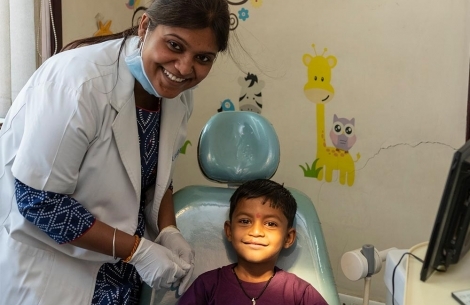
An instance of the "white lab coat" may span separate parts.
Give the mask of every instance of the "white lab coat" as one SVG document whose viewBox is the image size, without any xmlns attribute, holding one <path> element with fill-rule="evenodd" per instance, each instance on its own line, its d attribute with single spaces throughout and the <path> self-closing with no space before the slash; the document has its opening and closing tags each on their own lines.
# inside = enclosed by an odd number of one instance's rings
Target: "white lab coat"
<svg viewBox="0 0 470 305">
<path fill-rule="evenodd" d="M 134 234 L 137 226 L 141 189 L 141 169 L 134 95 L 134 79 L 124 61 L 124 57 L 137 47 L 138 39 L 134 37 L 127 40 L 119 60 L 119 69 L 116 63 L 121 40 L 115 40 L 58 54 L 52 57 L 37 70 L 19 94 L 8 114 L 0 134 L 0 305 L 31 304 L 91 304 L 97 272 L 104 262 L 114 262 L 112 257 L 65 244 L 59 245 L 19 213 L 14 193 L 14 177 L 33 188 L 71 195 L 98 219 L 129 234 Z M 187 90 L 175 99 L 163 99 L 156 186 L 148 192 L 146 210 L 146 233 L 151 239 L 158 233 L 157 218 L 160 202 L 170 183 L 176 157 L 186 138 L 186 126 L 193 107 L 192 91 Z M 108 245 L 112 247 L 111 240 L 104 240 Z"/>
</svg>

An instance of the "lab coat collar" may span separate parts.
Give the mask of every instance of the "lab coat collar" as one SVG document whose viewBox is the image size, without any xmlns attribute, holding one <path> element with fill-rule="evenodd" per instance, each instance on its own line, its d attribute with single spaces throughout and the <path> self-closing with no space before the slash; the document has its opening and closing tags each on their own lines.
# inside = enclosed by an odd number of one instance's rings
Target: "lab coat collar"
<svg viewBox="0 0 470 305">
<path fill-rule="evenodd" d="M 141 173 L 140 150 L 138 133 L 136 112 L 134 98 L 131 98 L 129 102 L 124 104 L 121 108 L 121 110 L 117 115 L 112 125 L 113 132 L 117 147 L 122 161 L 133 186 L 137 198 L 137 202 L 140 202 L 141 192 Z"/>
<path fill-rule="evenodd" d="M 123 163 L 130 179 L 136 195 L 137 202 L 140 202 L 141 192 L 141 173 L 140 150 L 137 126 L 137 122 L 134 94 L 134 86 L 135 80 L 130 72 L 124 59 L 130 53 L 137 48 L 139 39 L 135 36 L 131 36 L 126 41 L 119 58 L 119 64 L 116 85 L 114 89 L 110 104 L 118 113 L 112 125 L 114 137 Z"/>
<path fill-rule="evenodd" d="M 174 169 L 174 162 L 180 150 L 181 142 L 181 137 L 186 138 L 186 124 L 184 123 L 185 117 L 188 118 L 192 109 L 188 109 L 188 103 L 183 103 L 180 98 L 167 100 L 165 98 L 162 103 L 162 111 L 160 131 L 158 163 L 156 185 L 153 198 L 153 204 L 148 206 L 146 210 L 150 220 L 157 220 L 161 201 L 171 181 L 171 177 Z M 150 221 L 149 223 L 151 230 L 146 231 L 154 238 L 157 236 L 152 233 L 158 234 L 159 231 L 157 222 Z M 192 100 L 192 93 L 188 92 L 180 97 L 184 99 L 187 98 Z"/>
<path fill-rule="evenodd" d="M 161 200 L 171 180 L 172 167 L 180 148 L 176 147 L 179 133 L 187 110 L 179 97 L 174 99 L 162 99 L 162 111 L 160 127 L 159 150 L 155 199 Z M 136 122 L 137 120 L 134 103 L 129 102 L 124 104 L 113 123 L 113 132 L 120 155 L 135 191 L 139 203 L 140 202 L 141 188 L 141 174 L 140 151 L 137 126 Z"/>
<path fill-rule="evenodd" d="M 128 68 L 124 58 L 127 56 L 138 47 L 139 40 L 137 36 L 132 36 L 127 39 L 119 57 L 119 61 L 116 85 L 113 91 L 112 97 L 110 103 L 113 108 L 117 111 L 120 112 L 122 108 L 126 103 L 130 101 L 133 96 L 134 90 L 135 79 Z"/>
<path fill-rule="evenodd" d="M 159 153 L 157 173 L 157 187 L 166 190 L 171 181 L 170 177 L 172 165 L 176 158 L 179 151 L 180 147 L 175 147 L 177 140 L 177 136 L 183 123 L 183 119 L 186 112 L 185 106 L 178 97 L 177 99 L 164 99 L 162 103 L 162 111 L 159 143 L 165 143 L 165 145 L 161 145 L 159 149 Z"/>
</svg>

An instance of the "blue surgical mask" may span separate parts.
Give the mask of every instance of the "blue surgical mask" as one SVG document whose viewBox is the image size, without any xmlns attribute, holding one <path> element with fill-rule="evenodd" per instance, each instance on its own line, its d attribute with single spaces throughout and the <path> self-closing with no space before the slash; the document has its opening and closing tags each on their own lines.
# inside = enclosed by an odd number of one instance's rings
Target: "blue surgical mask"
<svg viewBox="0 0 470 305">
<path fill-rule="evenodd" d="M 157 97 L 162 97 L 156 90 L 153 86 L 148 77 L 145 71 L 142 58 L 142 50 L 147 36 L 148 30 L 148 26 L 145 34 L 143 42 L 141 43 L 140 48 L 138 48 L 128 56 L 124 59 L 131 73 L 135 78 L 149 94 L 153 95 Z"/>
</svg>

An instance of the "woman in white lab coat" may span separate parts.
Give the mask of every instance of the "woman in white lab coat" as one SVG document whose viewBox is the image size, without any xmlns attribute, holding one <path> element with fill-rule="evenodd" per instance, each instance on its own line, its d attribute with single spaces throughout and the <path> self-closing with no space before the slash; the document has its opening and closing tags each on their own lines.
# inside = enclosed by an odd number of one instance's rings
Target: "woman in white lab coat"
<svg viewBox="0 0 470 305">
<path fill-rule="evenodd" d="M 0 304 L 137 304 L 142 280 L 156 289 L 179 286 L 180 295 L 187 287 L 194 263 L 194 253 L 177 229 L 172 199 L 172 174 L 176 157 L 185 140 L 187 123 L 193 108 L 193 88 L 207 76 L 218 53 L 227 50 L 230 22 L 227 0 L 154 0 L 136 27 L 112 36 L 86 39 L 70 45 L 68 50 L 51 57 L 36 71 L 21 91 L 11 107 L 0 133 Z"/>
</svg>

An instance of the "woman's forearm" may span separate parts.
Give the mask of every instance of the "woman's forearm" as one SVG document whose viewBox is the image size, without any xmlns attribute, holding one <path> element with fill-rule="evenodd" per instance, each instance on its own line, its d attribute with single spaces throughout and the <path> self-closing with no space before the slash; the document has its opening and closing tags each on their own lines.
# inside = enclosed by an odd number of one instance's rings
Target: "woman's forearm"
<svg viewBox="0 0 470 305">
<path fill-rule="evenodd" d="M 96 220 L 92 227 L 80 237 L 70 242 L 72 245 L 111 256 L 113 255 L 113 242 L 114 228 L 98 220 Z M 130 254 L 133 248 L 135 241 L 135 237 L 117 229 L 116 231 L 114 247 L 116 256 L 122 259 L 126 259 Z"/>
<path fill-rule="evenodd" d="M 113 235 L 114 239 L 115 253 L 116 257 L 127 258 L 132 251 L 135 241 L 133 236 L 121 231 L 117 230 L 114 237 L 114 228 L 96 219 L 92 214 L 73 198 L 63 194 L 39 190 L 32 188 L 18 180 L 15 180 L 15 185 L 16 197 L 19 211 L 27 220 L 31 222 L 48 235 L 58 243 L 63 244 L 69 243 L 75 246 L 83 248 L 108 255 L 113 255 Z M 63 217 L 57 217 L 57 213 L 61 212 L 66 210 L 73 211 L 80 221 L 77 221 L 77 217 L 67 217 L 64 221 Z M 55 229 L 58 227 L 62 228 L 59 230 Z"/>
<path fill-rule="evenodd" d="M 171 225 L 176 225 L 175 213 L 173 199 L 173 194 L 172 190 L 168 189 L 162 199 L 159 210 L 158 217 L 158 227 L 160 231 L 164 228 Z"/>
</svg>

